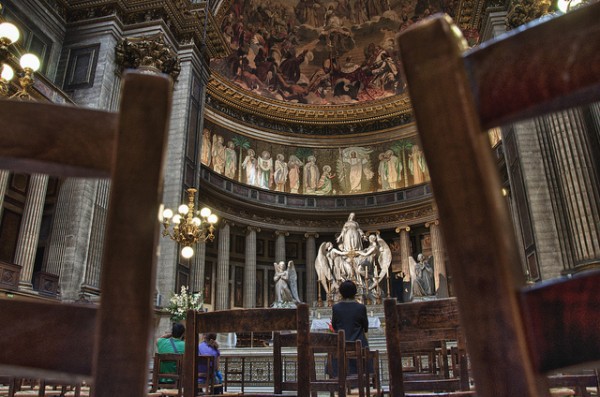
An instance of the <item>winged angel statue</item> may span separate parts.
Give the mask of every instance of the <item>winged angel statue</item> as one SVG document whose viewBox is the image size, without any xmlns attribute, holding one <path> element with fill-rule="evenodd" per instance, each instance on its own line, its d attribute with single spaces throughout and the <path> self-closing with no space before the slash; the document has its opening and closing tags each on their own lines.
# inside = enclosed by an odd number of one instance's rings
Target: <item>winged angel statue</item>
<svg viewBox="0 0 600 397">
<path fill-rule="evenodd" d="M 297 279 L 297 274 L 294 263 L 293 261 L 289 261 L 287 267 L 284 260 L 279 262 L 274 262 L 274 267 L 275 273 L 274 277 L 275 285 L 275 301 L 272 306 L 275 307 L 294 307 L 301 302 L 298 294 Z"/>
<path fill-rule="evenodd" d="M 435 294 L 434 273 L 432 264 L 433 260 L 432 256 L 426 259 L 424 255 L 421 252 L 417 257 L 417 261 L 411 256 L 409 256 L 409 266 L 411 285 L 411 299 L 415 297 L 433 296 Z"/>
</svg>

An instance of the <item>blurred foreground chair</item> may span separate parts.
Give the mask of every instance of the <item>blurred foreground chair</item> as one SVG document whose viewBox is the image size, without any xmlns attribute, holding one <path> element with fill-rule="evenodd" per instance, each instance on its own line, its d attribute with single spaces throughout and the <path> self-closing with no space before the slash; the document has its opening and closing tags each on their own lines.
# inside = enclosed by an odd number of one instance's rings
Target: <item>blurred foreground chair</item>
<svg viewBox="0 0 600 397">
<path fill-rule="evenodd" d="M 388 356 L 390 386 L 393 396 L 402 396 L 404 392 L 447 392 L 447 395 L 465 395 L 470 391 L 468 367 L 464 337 L 460 328 L 458 306 L 455 298 L 448 298 L 420 302 L 404 303 L 397 303 L 395 299 L 385 299 L 384 304 L 386 327 L 385 331 Z M 427 342 L 436 342 L 440 347 L 440 351 L 435 354 L 441 361 L 439 373 L 430 372 L 417 374 L 403 373 L 402 367 L 404 358 L 408 357 L 405 350 L 412 342 L 420 343 Z M 448 343 L 456 344 L 459 358 L 458 368 L 449 376 L 450 349 L 446 348 Z M 456 394 L 450 392 L 461 392 Z"/>
<path fill-rule="evenodd" d="M 310 332 L 309 337 L 310 349 L 312 357 L 310 362 L 311 370 L 310 387 L 312 395 L 316 396 L 318 392 L 329 392 L 332 397 L 336 392 L 339 397 L 346 397 L 346 364 L 345 357 L 346 349 L 345 334 L 342 330 L 337 333 L 324 333 Z M 290 377 L 283 368 L 287 368 L 281 348 L 297 346 L 297 334 L 290 333 L 284 334 L 276 332 L 273 339 L 274 375 L 274 390 L 277 395 L 285 391 L 298 391 L 298 384 L 296 376 Z M 323 373 L 317 374 L 317 358 L 320 354 L 325 361 Z M 294 365 L 293 376 L 297 372 L 300 363 L 294 359 Z"/>
<path fill-rule="evenodd" d="M 163 395 L 174 396 L 181 397 L 182 393 L 183 354 L 165 353 L 155 353 L 153 362 L 152 381 L 150 392 L 159 392 Z"/>
<path fill-rule="evenodd" d="M 432 188 L 437 204 L 449 260 L 449 271 L 452 275 L 467 343 L 477 394 L 483 397 L 506 396 L 533 397 L 549 395 L 546 374 L 559 368 L 600 360 L 600 272 L 592 271 L 526 287 L 515 233 L 488 138 L 485 129 L 600 100 L 600 3 L 596 2 L 556 18 L 524 26 L 468 51 L 459 30 L 447 16 L 437 16 L 414 25 L 399 36 L 399 46 L 419 134 L 430 171 Z M 400 390 L 392 395 L 403 395 Z"/>
<path fill-rule="evenodd" d="M 95 397 L 142 396 L 147 392 L 149 349 L 153 329 L 156 255 L 159 232 L 157 218 L 162 197 L 162 176 L 172 91 L 172 83 L 168 77 L 126 73 L 123 77 L 123 89 L 119 113 L 41 103 L 0 101 L 0 168 L 22 173 L 44 173 L 64 177 L 111 178 L 110 197 L 105 233 L 101 280 L 102 292 L 99 307 L 6 299 L 0 299 L 0 373 L 4 375 L 50 379 L 71 384 L 84 380 L 92 383 Z"/>
<path fill-rule="evenodd" d="M 310 375 L 311 367 L 310 362 L 311 356 L 309 338 L 310 325 L 308 304 L 300 304 L 294 309 L 265 308 L 259 309 L 240 309 L 209 312 L 202 312 L 188 311 L 186 319 L 186 348 L 184 358 L 184 397 L 196 397 L 199 391 L 198 378 L 198 360 L 197 347 L 200 342 L 199 334 L 211 332 L 218 333 L 239 332 L 296 331 L 296 342 L 298 366 L 297 377 L 298 389 L 296 394 L 300 397 L 308 397 L 310 393 Z M 261 395 L 273 395 L 276 393 L 261 393 Z"/>
</svg>

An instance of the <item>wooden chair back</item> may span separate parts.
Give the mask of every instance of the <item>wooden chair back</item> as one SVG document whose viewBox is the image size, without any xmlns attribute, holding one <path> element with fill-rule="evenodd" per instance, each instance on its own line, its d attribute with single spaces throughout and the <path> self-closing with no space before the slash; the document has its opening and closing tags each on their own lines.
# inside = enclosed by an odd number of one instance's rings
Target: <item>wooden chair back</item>
<svg viewBox="0 0 600 397">
<path fill-rule="evenodd" d="M 165 353 L 155 353 L 153 362 L 153 366 L 151 391 L 155 392 L 161 389 L 174 389 L 178 391 L 176 395 L 181 397 L 182 385 L 183 359 L 183 354 Z M 167 367 L 172 367 L 174 363 L 175 370 L 171 371 L 165 370 L 165 365 L 162 364 L 172 364 Z"/>
<path fill-rule="evenodd" d="M 224 386 L 222 384 L 215 381 L 217 366 L 217 360 L 215 356 L 207 355 L 200 355 L 200 353 L 197 357 L 198 361 L 198 372 L 197 370 L 198 378 L 198 388 L 202 389 L 202 393 L 206 395 L 215 395 L 215 388 Z"/>
<path fill-rule="evenodd" d="M 399 36 L 399 46 L 421 142 L 428 164 L 449 260 L 448 264 L 458 300 L 478 396 L 548 396 L 548 383 L 544 373 L 562 367 L 600 360 L 600 327 L 598 321 L 600 271 L 592 271 L 526 288 L 520 253 L 506 200 L 502 195 L 497 163 L 491 151 L 486 129 L 600 100 L 600 3 L 596 2 L 558 17 L 524 26 L 466 52 L 465 41 L 448 16 L 437 16 L 414 25 Z"/>
<path fill-rule="evenodd" d="M 141 396 L 147 392 L 149 354 L 148 350 L 153 332 L 156 250 L 159 231 L 157 217 L 162 197 L 162 176 L 172 92 L 172 81 L 167 77 L 128 73 L 123 76 L 123 86 L 120 110 L 116 113 L 43 103 L 19 102 L 0 100 L 0 118 L 3 124 L 0 133 L 0 168 L 25 173 L 45 173 L 62 177 L 111 177 L 110 199 L 104 238 L 101 274 L 102 295 L 99 307 L 4 299 L 0 300 L 0 374 L 46 378 L 73 383 L 83 380 L 93 383 L 96 397 Z"/>
<path fill-rule="evenodd" d="M 357 388 L 358 390 L 359 397 L 365 397 L 367 388 L 368 378 L 365 362 L 364 349 L 360 340 L 354 341 L 346 341 L 346 364 L 347 368 L 346 381 L 348 389 Z"/>
<path fill-rule="evenodd" d="M 449 298 L 409 303 L 397 303 L 395 299 L 385 299 L 384 308 L 386 325 L 385 329 L 389 368 L 390 388 L 393 396 L 403 396 L 406 391 L 431 391 L 435 392 L 469 390 L 469 378 L 464 337 L 461 331 L 458 313 L 458 307 L 456 298 Z M 402 361 L 407 355 L 407 347 L 412 342 L 419 344 L 425 344 L 430 341 L 440 345 L 440 354 L 447 370 L 450 353 L 446 346 L 448 342 L 456 343 L 459 353 L 460 361 L 458 373 L 453 373 L 451 378 L 445 375 L 442 364 L 442 373 L 438 375 L 429 373 L 427 377 L 408 377 L 403 374 Z M 408 348 L 409 355 L 413 352 L 412 348 Z"/>
<path fill-rule="evenodd" d="M 346 364 L 345 357 L 346 351 L 345 332 L 342 330 L 336 333 L 323 333 L 311 332 L 309 336 L 310 350 L 312 355 L 310 363 L 311 369 L 310 388 L 312 393 L 321 392 L 337 392 L 340 397 L 346 397 Z M 293 347 L 297 346 L 297 334 L 287 333 L 286 335 L 275 331 L 273 339 L 274 372 L 275 394 L 280 394 L 284 391 L 296 391 L 298 387 L 297 379 L 290 380 L 285 375 L 282 348 L 287 347 Z M 325 370 L 323 374 L 317 375 L 316 355 L 325 355 Z M 295 370 L 297 371 L 300 364 L 296 361 Z"/>
<path fill-rule="evenodd" d="M 298 397 L 308 397 L 310 393 L 310 355 L 309 333 L 310 325 L 308 304 L 299 304 L 296 309 L 289 308 L 285 309 L 273 308 L 242 309 L 207 312 L 200 312 L 188 311 L 186 322 L 186 347 L 184 361 L 184 397 L 195 397 L 198 392 L 197 372 L 198 364 L 197 348 L 200 342 L 199 334 L 211 332 L 217 333 L 236 332 L 297 331 L 298 379 Z"/>
</svg>

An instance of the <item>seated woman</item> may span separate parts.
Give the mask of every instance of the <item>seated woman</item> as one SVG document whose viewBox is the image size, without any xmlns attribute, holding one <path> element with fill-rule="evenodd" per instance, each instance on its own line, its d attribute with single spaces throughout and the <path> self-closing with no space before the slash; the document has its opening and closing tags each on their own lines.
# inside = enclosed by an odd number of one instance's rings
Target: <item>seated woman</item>
<svg viewBox="0 0 600 397">
<path fill-rule="evenodd" d="M 204 335 L 204 341 L 198 346 L 198 355 L 211 356 L 215 357 L 213 362 L 215 367 L 214 370 L 215 377 L 214 384 L 219 384 L 220 386 L 214 388 L 214 394 L 222 394 L 223 390 L 223 378 L 220 370 L 219 369 L 219 358 L 221 354 L 219 348 L 218 342 L 216 341 L 217 335 L 214 333 L 209 333 Z M 200 360 L 198 367 L 199 374 L 206 374 L 208 371 L 207 365 L 205 360 Z M 199 375 L 198 382 L 201 383 L 207 383 L 205 377 Z"/>
</svg>

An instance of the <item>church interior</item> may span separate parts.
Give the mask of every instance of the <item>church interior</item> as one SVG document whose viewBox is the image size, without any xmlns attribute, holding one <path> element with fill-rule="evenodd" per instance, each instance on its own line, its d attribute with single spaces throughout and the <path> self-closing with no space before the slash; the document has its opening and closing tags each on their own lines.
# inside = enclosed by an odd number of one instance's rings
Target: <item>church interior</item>
<svg viewBox="0 0 600 397">
<path fill-rule="evenodd" d="M 121 252 L 108 253 L 106 233 L 120 218 L 111 216 L 112 194 L 128 184 L 132 190 L 147 178 L 135 173 L 115 187 L 106 175 L 89 179 L 75 174 L 60 176 L 0 169 L 0 304 L 41 303 L 96 310 L 104 304 L 105 282 L 117 279 L 103 275 L 107 258 L 130 257 L 144 248 L 148 255 L 141 288 L 152 301 L 138 328 L 115 320 L 114 327 L 150 340 L 139 365 L 153 366 L 157 339 L 171 331 L 174 321 L 186 324 L 186 340 L 196 341 L 205 321 L 220 321 L 219 313 L 260 313 L 264 310 L 306 310 L 310 331 L 331 332 L 332 306 L 339 302 L 341 281 L 352 280 L 358 287 L 357 300 L 366 306 L 369 321 L 367 359 L 366 394 L 402 396 L 417 392 L 406 374 L 439 371 L 467 377 L 453 391 L 447 383 L 422 395 L 521 395 L 483 382 L 488 375 L 478 369 L 476 332 L 468 330 L 465 311 L 491 279 L 505 277 L 479 265 L 496 251 L 462 253 L 462 247 L 476 247 L 486 240 L 475 234 L 447 235 L 453 230 L 444 219 L 461 217 L 438 197 L 458 197 L 465 219 L 474 219 L 478 201 L 488 194 L 487 185 L 474 190 L 466 185 L 486 166 L 474 160 L 470 144 L 448 138 L 447 148 L 457 154 L 450 163 L 429 154 L 443 151 L 421 135 L 422 116 L 441 119 L 433 135 L 455 136 L 443 106 L 435 116 L 416 113 L 417 96 L 453 97 L 440 86 L 414 86 L 398 38 L 435 14 L 448 14 L 470 52 L 535 20 L 548 20 L 589 8 L 595 17 L 600 13 L 597 1 L 485 0 L 0 0 L 0 100 L 43 104 L 124 114 L 125 103 L 128 75 L 163 76 L 171 85 L 163 160 L 146 139 L 126 141 L 140 154 L 130 158 L 133 167 L 158 177 L 161 207 L 150 221 L 142 211 L 148 200 L 133 192 L 120 228 Z M 513 264 L 523 288 L 590 274 L 597 280 L 600 267 L 600 104 L 597 93 L 587 104 L 484 129 L 485 144 L 498 177 L 495 207 L 502 206 L 515 238 Z M 240 314 L 238 328 L 218 330 L 225 394 L 250 395 L 267 390 L 279 374 L 273 363 L 274 332 L 252 330 L 253 321 Z M 97 368 L 60 385 L 75 385 L 72 390 L 60 389 L 42 376 L 19 376 L 19 362 L 0 352 L 0 396 L 61 395 L 94 395 L 129 395 L 116 379 L 110 392 L 99 387 Z M 451 344 L 430 341 L 390 313 L 401 313 L 401 305 L 457 302 L 437 308 L 428 335 L 441 323 L 454 330 Z M 599 396 L 600 377 L 597 368 L 550 379 L 552 396 Z M 304 395 L 301 343 L 305 335 L 298 324 L 298 354 L 288 354 L 283 377 L 296 377 L 296 395 Z M 137 299 L 137 273 L 122 268 L 121 290 L 110 294 L 111 299 Z M 185 377 L 176 394 L 158 393 L 147 370 L 146 395 L 195 396 L 195 377 Z M 588 348 L 599 361 L 600 315 L 598 307 L 584 314 L 595 342 Z M 149 126 L 163 114 L 158 100 L 138 97 Z M 483 300 L 491 311 L 516 310 L 515 298 L 508 295 Z M 483 233 L 499 224 L 495 211 L 474 220 Z M 387 334 L 392 326 L 407 326 L 404 337 L 414 334 L 420 343 L 397 340 Z M 1 341 L 27 327 L 2 320 Z M 588 64 L 598 93 L 600 58 L 592 56 Z M 420 346 L 396 359 L 390 343 Z M 407 45 L 414 54 L 434 52 L 435 44 Z M 451 189 L 434 198 L 446 186 L 435 177 L 451 173 Z M 46 343 L 44 326 L 30 334 L 38 345 Z M 598 22 L 590 24 L 590 43 L 599 38 Z M 149 237 L 136 234 L 144 224 L 149 224 Z M 539 393 L 530 377 L 528 397 Z M 440 60 L 426 71 L 447 69 Z M 186 319 L 186 309 L 196 309 L 200 314 Z M 6 24 L 16 27 L 18 39 L 12 37 Z M 54 131 L 71 131 L 62 125 L 50 125 Z M 596 293 L 581 293 L 597 304 Z M 10 149 L 0 165 L 10 165 Z M 41 141 L 40 148 L 51 148 L 53 142 Z M 66 350 L 79 350 L 77 339 Z M 357 390 L 364 396 L 359 375 Z"/>
</svg>

